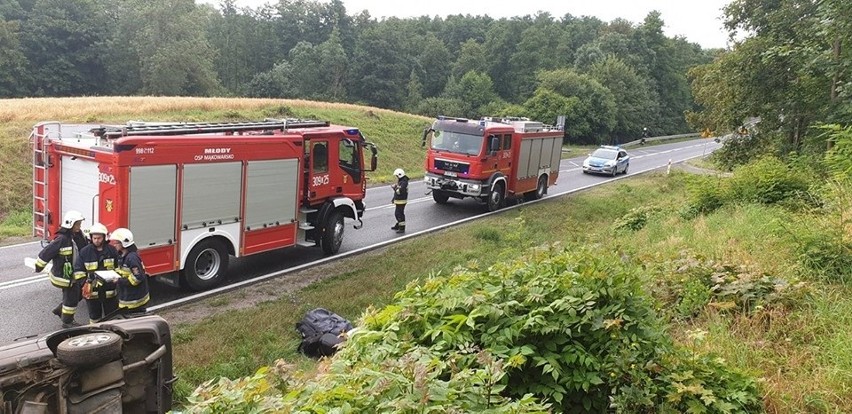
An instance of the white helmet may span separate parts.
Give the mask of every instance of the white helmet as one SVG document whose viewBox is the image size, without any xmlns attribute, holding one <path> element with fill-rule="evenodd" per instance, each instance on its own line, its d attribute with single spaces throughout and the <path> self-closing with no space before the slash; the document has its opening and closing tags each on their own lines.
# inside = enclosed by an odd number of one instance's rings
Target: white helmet
<svg viewBox="0 0 852 414">
<path fill-rule="evenodd" d="M 89 227 L 88 232 L 89 235 L 94 234 L 103 234 L 105 238 L 109 233 L 107 227 L 102 224 L 97 222 L 95 223 Z"/>
<path fill-rule="evenodd" d="M 65 213 L 61 226 L 62 228 L 71 229 L 76 222 L 86 220 L 81 213 L 75 210 L 70 210 Z"/>
<path fill-rule="evenodd" d="M 397 168 L 392 174 L 398 178 L 401 178 L 406 175 L 405 174 L 404 170 L 400 168 Z"/>
<path fill-rule="evenodd" d="M 131 246 L 134 244 L 133 235 L 129 229 L 125 228 L 117 228 L 109 235 L 109 240 L 116 240 L 121 242 L 122 247 L 126 248 Z"/>
</svg>

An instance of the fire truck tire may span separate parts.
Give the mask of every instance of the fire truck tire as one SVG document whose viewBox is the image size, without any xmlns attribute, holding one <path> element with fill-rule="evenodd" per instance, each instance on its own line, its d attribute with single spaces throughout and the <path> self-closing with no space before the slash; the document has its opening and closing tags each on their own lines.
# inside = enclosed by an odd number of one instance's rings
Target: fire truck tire
<svg viewBox="0 0 852 414">
<path fill-rule="evenodd" d="M 120 358 L 123 340 L 122 337 L 115 333 L 111 332 L 95 332 L 68 338 L 62 341 L 56 348 L 56 356 L 59 361 L 68 366 L 76 367 L 87 366 L 92 367 L 104 364 Z"/>
<path fill-rule="evenodd" d="M 547 176 L 543 175 L 539 177 L 536 189 L 534 191 L 523 194 L 526 201 L 531 201 L 540 199 L 546 194 L 547 188 Z"/>
<path fill-rule="evenodd" d="M 181 273 L 181 285 L 193 291 L 202 291 L 214 287 L 223 281 L 228 268 L 229 258 L 228 252 L 221 242 L 214 239 L 207 239 L 197 244 L 190 252 L 187 258 L 184 268 Z"/>
<path fill-rule="evenodd" d="M 325 223 L 323 223 L 321 242 L 323 252 L 328 255 L 332 255 L 338 252 L 343 240 L 344 230 L 344 216 L 338 211 L 336 210 L 330 213 Z"/>
<path fill-rule="evenodd" d="M 432 192 L 433 200 L 438 204 L 446 204 L 450 198 L 448 194 L 443 191 L 439 190 L 433 190 Z"/>
<path fill-rule="evenodd" d="M 503 207 L 505 199 L 504 187 L 502 183 L 500 182 L 493 185 L 486 202 L 488 211 L 495 211 Z"/>
</svg>

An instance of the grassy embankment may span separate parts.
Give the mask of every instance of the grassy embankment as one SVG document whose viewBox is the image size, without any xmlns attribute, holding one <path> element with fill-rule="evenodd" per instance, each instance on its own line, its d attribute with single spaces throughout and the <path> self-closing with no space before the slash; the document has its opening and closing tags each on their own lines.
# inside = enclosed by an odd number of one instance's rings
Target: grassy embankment
<svg viewBox="0 0 852 414">
<path fill-rule="evenodd" d="M 379 146 L 379 170 L 369 174 L 371 182 L 388 182 L 395 168 L 402 167 L 416 176 L 422 173 L 423 153 L 419 146 L 422 129 L 429 124 L 430 119 L 381 109 L 352 105 L 296 100 L 229 98 L 92 97 L 80 98 L 0 99 L 0 242 L 5 237 L 28 236 L 31 231 L 30 217 L 32 186 L 31 150 L 28 138 L 34 124 L 44 121 L 60 121 L 66 123 L 124 123 L 130 120 L 193 122 L 261 120 L 265 118 L 283 118 L 290 117 L 327 120 L 333 123 L 358 127 L 368 139 Z"/>
<path fill-rule="evenodd" d="M 715 353 L 729 364 L 761 379 L 768 412 L 852 412 L 852 336 L 848 328 L 852 319 L 852 288 L 813 280 L 797 265 L 793 237 L 796 228 L 810 225 L 809 219 L 777 207 L 750 205 L 727 206 L 709 215 L 688 219 L 679 214 L 688 196 L 683 173 L 669 176 L 651 175 L 628 179 L 579 194 L 527 206 L 469 224 L 393 245 L 384 249 L 292 275 L 242 293 L 215 298 L 186 309 L 169 311 L 163 316 L 180 319 L 185 312 L 211 315 L 199 323 L 178 324 L 175 330 L 175 365 L 179 378 L 177 398 L 186 397 L 201 382 L 219 376 L 234 378 L 251 374 L 259 367 L 281 358 L 295 364 L 309 376 L 316 364 L 296 353 L 298 338 L 293 325 L 309 308 L 327 307 L 354 321 L 369 306 L 380 307 L 393 301 L 394 294 L 407 284 L 435 273 L 447 274 L 458 266 L 486 266 L 520 256 L 526 248 L 549 243 L 590 246 L 603 252 L 619 252 L 623 259 L 650 269 L 661 264 L 671 264 L 683 257 L 707 257 L 790 281 L 805 280 L 806 290 L 793 303 L 758 308 L 748 313 L 728 313 L 723 306 L 702 306 L 695 318 L 670 320 L 669 331 L 675 339 L 702 352 Z M 652 206 L 657 210 L 638 231 L 613 230 L 613 223 L 638 206 Z M 324 274 L 328 278 L 303 289 L 281 291 L 279 285 Z M 239 303 L 255 293 L 270 299 L 254 307 L 241 309 Z M 659 281 L 649 269 L 646 282 L 651 291 Z M 694 341 L 696 330 L 708 332 L 703 341 Z"/>
</svg>

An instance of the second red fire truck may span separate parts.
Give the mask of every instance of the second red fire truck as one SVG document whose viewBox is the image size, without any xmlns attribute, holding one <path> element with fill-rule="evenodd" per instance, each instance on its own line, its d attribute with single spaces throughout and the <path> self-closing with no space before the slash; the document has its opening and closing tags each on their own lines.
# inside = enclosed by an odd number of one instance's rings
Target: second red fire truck
<svg viewBox="0 0 852 414">
<path fill-rule="evenodd" d="M 563 133 L 563 128 L 545 125 L 525 118 L 484 118 L 479 121 L 441 116 L 425 131 L 422 138 L 423 145 L 429 144 L 427 149 L 425 182 L 436 203 L 444 204 L 451 198 L 461 199 L 471 197 L 482 201 L 490 212 L 501 208 L 507 199 L 522 197 L 527 200 L 540 199 L 547 191 L 548 187 L 555 184 L 559 173 Z"/>
<path fill-rule="evenodd" d="M 360 229 L 365 208 L 366 172 L 376 170 L 377 150 L 356 128 L 332 125 L 327 122 L 285 119 L 234 123 L 149 123 L 131 122 L 124 125 L 84 125 L 47 122 L 36 125 L 33 132 L 34 234 L 46 240 L 57 231 L 64 211 L 82 211 L 88 223 L 99 222 L 111 229 L 126 227 L 132 231 L 148 272 L 195 291 L 214 287 L 225 278 L 230 256 L 241 257 L 294 245 L 319 246 L 327 254 L 336 254 L 342 242 L 346 217 Z"/>
</svg>

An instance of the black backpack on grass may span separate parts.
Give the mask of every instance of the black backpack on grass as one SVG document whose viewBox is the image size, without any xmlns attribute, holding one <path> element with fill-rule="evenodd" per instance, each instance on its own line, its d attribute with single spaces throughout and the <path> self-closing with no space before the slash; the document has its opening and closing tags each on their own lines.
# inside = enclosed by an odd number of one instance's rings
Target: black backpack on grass
<svg viewBox="0 0 852 414">
<path fill-rule="evenodd" d="M 337 350 L 336 345 L 342 341 L 339 335 L 354 328 L 350 322 L 338 315 L 332 312 L 322 308 L 317 308 L 308 312 L 301 321 L 296 323 L 296 328 L 302 337 L 298 350 L 308 356 L 317 358 L 320 357 L 333 355 Z"/>
</svg>

